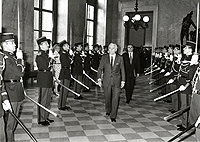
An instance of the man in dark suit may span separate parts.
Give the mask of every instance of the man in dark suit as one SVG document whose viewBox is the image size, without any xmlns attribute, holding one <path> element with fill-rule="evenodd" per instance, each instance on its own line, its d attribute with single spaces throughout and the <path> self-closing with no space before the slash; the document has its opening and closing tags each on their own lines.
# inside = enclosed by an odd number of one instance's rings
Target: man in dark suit
<svg viewBox="0 0 200 142">
<path fill-rule="evenodd" d="M 120 96 L 121 88 L 123 88 L 125 83 L 125 73 L 123 57 L 116 53 L 118 47 L 117 46 L 115 43 L 110 43 L 108 47 L 108 50 L 109 54 L 103 55 L 100 61 L 100 65 L 99 66 L 97 75 L 98 81 L 98 85 L 102 87 L 101 76 L 103 72 L 103 83 L 105 98 L 105 103 L 106 115 L 110 116 L 112 122 L 116 122 L 117 113 L 119 105 L 119 100 Z"/>
<path fill-rule="evenodd" d="M 125 68 L 125 83 L 126 81 L 125 85 L 126 99 L 126 103 L 129 104 L 129 103 L 132 98 L 133 91 L 135 83 L 135 78 L 139 76 L 140 68 L 140 60 L 139 55 L 135 50 L 134 52 L 134 48 L 133 45 L 129 44 L 127 47 L 127 52 L 125 53 L 123 53 L 124 64 Z"/>
</svg>

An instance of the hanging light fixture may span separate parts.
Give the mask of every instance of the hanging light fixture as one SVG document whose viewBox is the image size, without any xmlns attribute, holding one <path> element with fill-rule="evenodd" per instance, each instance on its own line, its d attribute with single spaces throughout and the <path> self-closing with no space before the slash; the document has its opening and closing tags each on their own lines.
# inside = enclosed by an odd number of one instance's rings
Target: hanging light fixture
<svg viewBox="0 0 200 142">
<path fill-rule="evenodd" d="M 138 0 L 136 0 L 135 6 L 134 10 L 135 8 L 135 14 L 134 16 L 130 18 L 130 16 L 128 15 L 124 15 L 123 18 L 124 24 L 125 26 L 130 25 L 130 28 L 135 28 L 133 29 L 138 30 L 140 26 L 141 27 L 144 29 L 148 28 L 148 23 L 150 19 L 147 15 L 143 17 L 138 13 Z"/>
</svg>

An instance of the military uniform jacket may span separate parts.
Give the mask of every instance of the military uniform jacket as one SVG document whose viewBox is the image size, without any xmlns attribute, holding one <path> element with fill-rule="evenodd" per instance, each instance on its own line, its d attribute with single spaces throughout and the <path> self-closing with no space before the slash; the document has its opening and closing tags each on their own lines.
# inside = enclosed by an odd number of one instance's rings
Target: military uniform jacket
<svg viewBox="0 0 200 142">
<path fill-rule="evenodd" d="M 100 62 L 100 55 L 95 51 L 93 56 L 92 57 L 92 64 L 91 62 L 92 69 L 93 67 L 96 71 L 98 69 Z"/>
<path fill-rule="evenodd" d="M 50 72 L 51 68 L 49 67 L 50 59 L 48 58 L 48 54 L 43 51 L 41 51 L 41 53 L 36 56 L 36 61 L 38 69 L 37 82 L 38 87 L 45 88 L 52 88 L 53 86 L 53 75 L 51 71 Z"/>
<path fill-rule="evenodd" d="M 83 75 L 83 59 L 81 57 L 79 52 L 76 52 L 74 57 L 73 68 L 73 75 Z"/>
<path fill-rule="evenodd" d="M 61 52 L 60 55 L 61 69 L 59 77 L 60 80 L 65 79 L 66 79 L 70 80 L 71 78 L 71 71 L 70 67 L 71 63 L 70 65 L 71 61 L 71 59 L 69 57 L 69 53 L 65 52 Z"/>
<path fill-rule="evenodd" d="M 20 59 L 16 59 L 14 55 L 14 54 L 7 52 L 4 51 L 5 57 L 5 68 L 3 72 L 3 77 L 4 81 L 14 80 L 18 82 L 9 82 L 5 83 L 5 88 L 8 93 L 9 98 L 11 102 L 15 102 L 22 101 L 24 98 L 24 91 L 22 86 L 22 82 L 20 82 L 21 77 L 23 77 L 24 73 L 24 66 L 22 64 L 22 60 Z"/>
<path fill-rule="evenodd" d="M 4 55 L 1 51 L 0 53 L 0 76 L 2 75 L 3 71 L 5 67 L 5 64 Z M 8 98 L 7 94 L 2 94 L 4 95 L 0 94 L 0 118 L 3 116 L 3 110 L 2 103 L 3 101 L 8 99 Z M 2 78 L 3 77 L 0 77 L 0 92 L 1 93 L 5 92 L 5 89 L 4 84 Z"/>
<path fill-rule="evenodd" d="M 86 71 L 90 71 L 91 69 L 91 56 L 88 51 L 86 53 L 85 51 L 86 58 L 85 56 L 84 63 L 84 70 Z"/>
<path fill-rule="evenodd" d="M 190 63 L 182 63 L 180 67 L 179 75 L 178 86 L 185 85 L 187 84 L 185 83 L 190 83 L 190 85 L 182 92 L 185 94 L 192 94 L 192 87 L 191 82 L 193 78 L 195 72 L 197 68 L 197 65 L 190 65 Z"/>
</svg>

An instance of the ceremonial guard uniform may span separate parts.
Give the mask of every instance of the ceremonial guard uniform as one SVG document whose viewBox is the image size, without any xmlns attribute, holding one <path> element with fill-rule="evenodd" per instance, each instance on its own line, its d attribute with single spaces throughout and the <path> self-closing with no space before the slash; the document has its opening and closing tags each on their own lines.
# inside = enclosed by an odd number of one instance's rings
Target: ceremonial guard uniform
<svg viewBox="0 0 200 142">
<path fill-rule="evenodd" d="M 186 83 L 188 85 L 184 90 L 180 92 L 181 105 L 181 109 L 183 109 L 190 105 L 191 100 L 192 88 L 191 82 L 192 80 L 197 67 L 196 65 L 190 65 L 191 57 L 192 59 L 192 54 L 188 54 L 188 53 L 192 53 L 192 50 L 194 50 L 194 45 L 190 44 L 190 42 L 187 42 L 186 45 L 183 50 L 185 55 L 180 67 L 180 71 L 179 75 L 178 86 L 184 85 L 185 87 Z M 180 130 L 183 131 L 188 125 L 188 113 L 184 113 L 182 116 L 182 123 L 178 129 L 176 130 Z M 191 48 L 191 52 L 190 52 L 186 50 L 190 50 Z"/>
<path fill-rule="evenodd" d="M 3 77 L 5 85 L 5 88 L 8 94 L 9 99 L 11 103 L 13 112 L 14 114 L 15 112 L 16 116 L 19 116 L 20 108 L 21 105 L 23 100 L 24 100 L 24 89 L 22 85 L 22 78 L 24 74 L 24 67 L 23 63 L 22 54 L 21 50 L 16 52 L 16 53 L 20 53 L 15 55 L 17 55 L 17 60 L 14 54 L 14 52 L 16 49 L 14 39 L 14 35 L 12 34 L 5 34 L 3 35 L 2 36 L 2 40 L 3 52 L 5 55 L 5 68 L 3 73 Z M 7 141 L 12 142 L 14 141 L 14 132 L 16 128 L 17 122 L 9 113 L 6 113 L 6 127 L 7 137 Z"/>
<path fill-rule="evenodd" d="M 4 60 L 5 55 L 1 52 L 0 53 L 0 90 L 1 88 L 0 93 L 1 93 L 0 98 L 0 141 L 2 142 L 6 142 L 6 136 L 5 125 L 6 125 L 3 115 L 4 117 L 4 110 L 8 110 L 5 108 L 6 106 L 10 108 L 11 111 L 10 101 L 9 103 L 7 92 L 6 93 L 5 88 L 2 78 L 3 80 L 2 74 L 5 67 L 5 58 Z M 6 105 L 2 105 L 3 102 Z"/>
<path fill-rule="evenodd" d="M 39 92 L 38 103 L 39 103 L 48 109 L 50 109 L 51 105 L 50 104 L 51 100 L 51 96 L 53 84 L 53 75 L 51 69 L 53 68 L 49 65 L 51 65 L 51 60 L 48 55 L 49 45 L 47 41 L 48 39 L 45 37 L 39 37 L 41 38 L 37 39 L 37 42 L 39 46 L 40 50 L 37 56 L 36 57 L 36 61 L 38 69 L 37 82 L 37 84 L 39 88 Z M 39 107 L 38 108 L 38 124 L 45 125 L 50 125 L 49 121 L 50 122 L 53 122 L 53 120 L 51 120 L 47 117 L 49 117 L 49 112 L 48 112 L 43 109 Z"/>
<path fill-rule="evenodd" d="M 74 59 L 73 62 L 73 72 L 74 78 L 81 82 L 82 82 L 83 72 L 83 58 L 81 56 L 82 47 L 81 43 L 77 43 L 76 45 L 75 43 L 75 55 L 73 59 Z M 74 91 L 80 94 L 81 92 L 81 85 L 77 82 L 75 80 L 74 85 Z M 83 97 L 81 96 L 77 97 L 79 96 L 75 96 L 75 99 L 82 99 Z"/>
<path fill-rule="evenodd" d="M 182 55 L 180 49 L 177 50 L 178 47 L 175 47 L 174 52 L 174 56 L 172 65 L 171 69 L 171 73 L 169 77 L 169 78 L 173 79 L 173 83 L 170 84 L 170 90 L 173 91 L 177 89 L 178 87 L 177 80 L 179 72 L 179 70 L 181 62 Z M 172 109 L 171 111 L 172 113 L 178 111 L 180 108 L 180 98 L 178 93 L 176 93 L 172 95 Z"/>
<path fill-rule="evenodd" d="M 194 124 L 198 119 L 200 116 L 200 68 L 198 64 L 198 67 L 193 78 L 193 83 L 192 81 L 193 88 L 191 102 L 189 113 L 189 120 L 190 124 Z M 200 141 L 200 125 L 198 125 L 196 129 L 196 138 L 198 142 Z"/>
<path fill-rule="evenodd" d="M 84 56 L 85 54 L 84 61 L 84 70 L 87 75 L 91 74 L 91 62 L 92 58 L 90 53 L 89 52 L 89 47 L 88 42 L 86 45 L 85 43 Z M 83 81 L 86 86 L 90 86 L 91 84 L 90 79 L 89 81 L 88 77 L 84 76 L 83 79 Z M 84 89 L 85 93 L 86 92 L 91 90 Z"/>
<path fill-rule="evenodd" d="M 69 47 L 70 49 L 69 43 L 66 42 L 66 40 L 64 40 L 60 42 L 59 45 L 61 47 L 60 54 L 61 69 L 59 77 L 60 81 L 61 79 L 61 84 L 62 84 L 67 87 L 69 88 L 70 87 L 71 71 L 71 61 L 69 53 Z M 69 109 L 68 105 L 67 107 L 66 105 L 67 99 L 69 92 L 68 90 L 63 87 L 60 90 L 60 95 L 58 101 L 58 109 L 63 110 Z"/>
<path fill-rule="evenodd" d="M 98 45 L 93 45 L 94 47 L 93 48 L 93 52 L 91 64 L 91 67 L 96 70 L 98 69 L 100 62 L 100 56 L 98 52 Z M 93 70 L 92 77 L 95 81 L 97 78 L 97 73 L 94 71 Z"/>
</svg>

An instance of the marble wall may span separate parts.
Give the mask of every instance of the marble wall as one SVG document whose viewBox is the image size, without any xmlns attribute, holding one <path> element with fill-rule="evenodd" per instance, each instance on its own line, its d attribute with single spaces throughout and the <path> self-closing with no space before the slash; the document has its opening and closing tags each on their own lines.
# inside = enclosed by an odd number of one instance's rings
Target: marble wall
<svg viewBox="0 0 200 142">
<path fill-rule="evenodd" d="M 138 0 L 138 4 L 139 11 L 144 9 L 144 11 L 150 7 L 154 7 L 158 9 L 156 15 L 153 15 L 157 17 L 155 20 L 157 19 L 157 29 L 155 26 L 153 32 L 155 39 L 151 42 L 155 42 L 156 43 L 152 45 L 155 46 L 162 46 L 172 44 L 180 44 L 180 34 L 182 22 L 183 18 L 191 11 L 193 10 L 194 13 L 192 18 L 196 25 L 196 19 L 197 4 L 198 0 Z M 119 0 L 119 4 L 118 2 L 119 7 L 118 12 L 114 11 L 119 15 L 123 16 L 125 9 L 133 12 L 134 10 L 135 4 L 135 0 Z M 120 33 L 124 33 L 123 32 L 123 29 L 121 19 L 118 23 L 118 34 L 116 34 L 120 40 L 119 39 L 119 44 L 124 42 L 124 38 L 122 34 L 120 38 Z M 194 30 L 194 29 L 191 25 L 190 30 Z M 123 46 L 123 44 L 120 45 Z"/>
<path fill-rule="evenodd" d="M 3 0 L 2 3 L 2 31 L 5 32 L 13 33 L 16 35 L 17 39 L 20 38 L 20 47 L 23 51 L 25 54 L 27 58 L 27 61 L 32 64 L 33 62 L 33 41 L 34 43 L 33 34 L 33 30 L 34 10 L 34 1 L 32 0 Z M 19 34 L 21 36 L 18 36 L 18 32 Z M 18 10 L 18 6 L 19 4 L 19 8 Z M 19 16 L 19 20 L 18 19 Z"/>
</svg>

